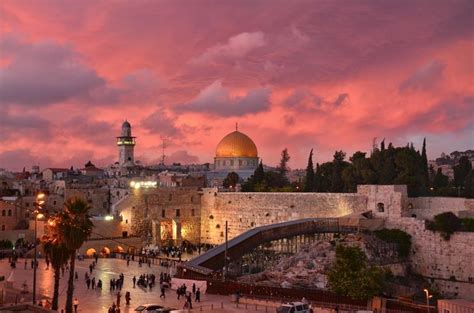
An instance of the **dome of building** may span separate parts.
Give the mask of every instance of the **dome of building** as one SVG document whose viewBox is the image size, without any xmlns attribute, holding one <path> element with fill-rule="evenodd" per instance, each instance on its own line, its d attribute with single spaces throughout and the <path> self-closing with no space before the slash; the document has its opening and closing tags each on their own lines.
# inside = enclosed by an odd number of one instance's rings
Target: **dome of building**
<svg viewBox="0 0 474 313">
<path fill-rule="evenodd" d="M 216 157 L 249 157 L 254 158 L 258 157 L 257 149 L 255 144 L 250 137 L 238 131 L 234 131 L 223 138 L 219 143 L 216 150 Z"/>
</svg>

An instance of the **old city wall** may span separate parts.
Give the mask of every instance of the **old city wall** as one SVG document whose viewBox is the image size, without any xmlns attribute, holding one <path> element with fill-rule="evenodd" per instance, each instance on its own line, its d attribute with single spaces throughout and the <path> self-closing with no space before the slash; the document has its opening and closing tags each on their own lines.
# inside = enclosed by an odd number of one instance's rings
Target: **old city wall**
<svg viewBox="0 0 474 313">
<path fill-rule="evenodd" d="M 450 211 L 457 214 L 461 211 L 470 210 L 474 210 L 474 199 L 457 198 L 441 197 L 421 197 L 417 198 L 408 198 L 407 208 L 409 216 L 415 215 L 418 219 L 427 219 L 431 220 L 436 215 L 441 213 Z"/>
<path fill-rule="evenodd" d="M 472 244 L 474 241 L 474 233 L 470 232 L 458 232 L 452 235 L 449 241 L 443 240 L 439 234 L 426 229 L 425 225 L 425 221 L 409 217 L 386 220 L 386 227 L 402 229 L 412 236 L 412 244 L 411 263 L 414 271 L 431 280 L 435 286 L 446 295 L 474 300 L 474 248 Z"/>
<path fill-rule="evenodd" d="M 224 242 L 225 221 L 228 221 L 229 228 L 228 233 L 230 239 L 254 227 L 287 221 L 315 217 L 337 217 L 346 215 L 356 212 L 365 212 L 367 205 L 367 199 L 365 195 L 355 194 L 317 193 L 250 193 L 228 192 L 218 192 L 216 188 L 205 188 L 201 200 L 201 242 L 215 244 Z"/>
<path fill-rule="evenodd" d="M 200 195 L 197 188 L 155 188 L 151 189 L 133 189 L 126 199 L 117 204 L 116 208 L 118 212 L 122 216 L 124 223 L 124 229 L 133 235 L 144 230 L 152 232 L 154 236 L 154 241 L 165 241 L 172 238 L 173 229 L 177 224 L 180 229 L 180 236 L 179 240 L 186 240 L 197 243 L 200 239 L 200 210 L 201 206 Z M 152 224 L 158 225 L 156 231 L 151 229 Z"/>
<path fill-rule="evenodd" d="M 82 199 L 88 203 L 92 208 L 90 211 L 90 214 L 95 215 L 108 215 L 110 208 L 110 193 L 108 188 L 65 188 L 64 199 L 68 199 L 76 197 Z"/>
</svg>

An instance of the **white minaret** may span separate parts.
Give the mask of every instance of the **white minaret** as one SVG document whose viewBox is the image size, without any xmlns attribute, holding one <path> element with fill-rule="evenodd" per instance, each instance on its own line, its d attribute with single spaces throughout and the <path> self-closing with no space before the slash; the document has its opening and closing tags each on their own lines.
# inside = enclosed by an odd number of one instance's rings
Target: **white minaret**
<svg viewBox="0 0 474 313">
<path fill-rule="evenodd" d="M 120 136 L 115 138 L 117 138 L 117 143 L 119 154 L 119 164 L 122 166 L 131 166 L 135 165 L 134 160 L 134 155 L 135 137 L 132 136 L 131 127 L 130 123 L 126 120 L 122 125 L 121 132 Z"/>
</svg>

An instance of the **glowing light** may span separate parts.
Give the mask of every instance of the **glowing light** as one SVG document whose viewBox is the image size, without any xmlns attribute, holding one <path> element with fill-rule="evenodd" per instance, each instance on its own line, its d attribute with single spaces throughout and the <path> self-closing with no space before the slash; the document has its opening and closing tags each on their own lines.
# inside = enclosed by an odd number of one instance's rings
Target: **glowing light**
<svg viewBox="0 0 474 313">
<path fill-rule="evenodd" d="M 36 198 L 39 200 L 39 199 L 43 199 L 47 196 L 43 193 L 41 192 L 37 194 Z"/>
<path fill-rule="evenodd" d="M 36 217 L 38 218 L 36 219 L 43 219 L 44 218 L 44 214 L 40 213 L 38 213 Z"/>
<path fill-rule="evenodd" d="M 156 188 L 157 186 L 157 182 L 155 181 L 143 181 L 137 182 L 133 181 L 131 182 L 130 183 L 130 187 L 137 189 L 142 188 Z"/>
<path fill-rule="evenodd" d="M 114 219 L 114 217 L 110 215 L 106 215 L 108 216 L 105 216 L 105 220 L 108 221 L 110 221 Z"/>
</svg>

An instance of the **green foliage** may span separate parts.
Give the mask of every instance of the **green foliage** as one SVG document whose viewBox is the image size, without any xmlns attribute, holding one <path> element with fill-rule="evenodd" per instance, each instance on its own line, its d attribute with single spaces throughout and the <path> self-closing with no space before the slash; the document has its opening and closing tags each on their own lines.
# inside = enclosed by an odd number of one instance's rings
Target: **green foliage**
<svg viewBox="0 0 474 313">
<path fill-rule="evenodd" d="M 309 192 L 315 191 L 314 185 L 315 181 L 315 176 L 313 163 L 312 159 L 313 155 L 313 149 L 311 149 L 306 170 L 306 174 L 305 181 L 304 190 L 302 191 Z"/>
<path fill-rule="evenodd" d="M 0 249 L 9 249 L 13 248 L 13 243 L 9 240 L 0 240 Z"/>
<path fill-rule="evenodd" d="M 230 172 L 224 180 L 223 183 L 223 185 L 225 188 L 234 187 L 239 183 L 240 179 L 239 175 L 235 172 Z"/>
<path fill-rule="evenodd" d="M 468 232 L 474 232 L 474 218 L 462 218 L 461 220 L 462 230 Z"/>
<path fill-rule="evenodd" d="M 374 234 L 380 239 L 386 242 L 392 243 L 396 243 L 398 246 L 398 252 L 401 257 L 406 257 L 409 255 L 411 246 L 411 236 L 407 233 L 399 229 L 382 229 L 374 231 Z"/>
<path fill-rule="evenodd" d="M 380 268 L 369 266 L 367 262 L 367 258 L 362 250 L 357 247 L 345 247 L 341 245 L 336 247 L 336 259 L 335 263 L 328 274 L 329 287 L 333 292 L 356 299 L 366 300 L 374 296 L 379 294 L 383 291 L 384 285 L 385 272 Z"/>
<path fill-rule="evenodd" d="M 461 222 L 455 214 L 451 212 L 447 212 L 436 215 L 433 222 L 428 222 L 426 227 L 430 230 L 439 232 L 443 239 L 449 240 L 451 235 L 455 232 L 461 230 Z"/>
</svg>

